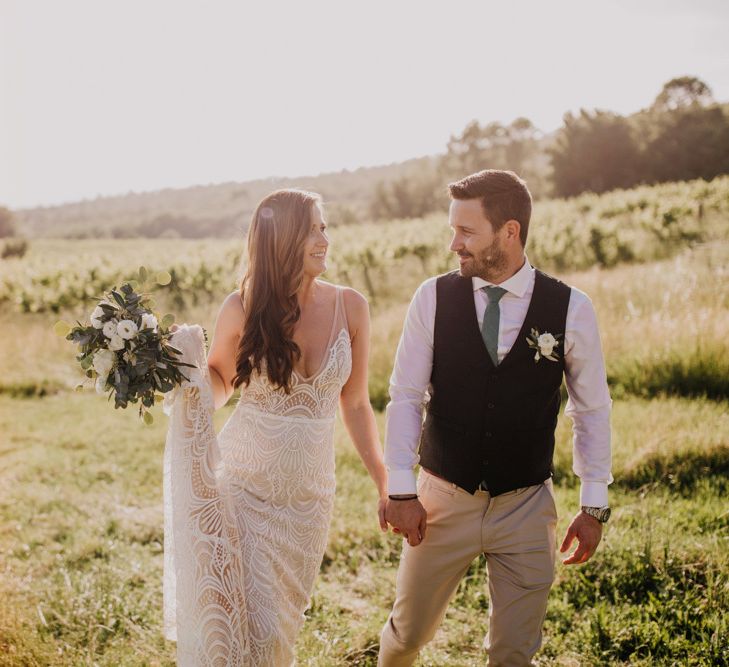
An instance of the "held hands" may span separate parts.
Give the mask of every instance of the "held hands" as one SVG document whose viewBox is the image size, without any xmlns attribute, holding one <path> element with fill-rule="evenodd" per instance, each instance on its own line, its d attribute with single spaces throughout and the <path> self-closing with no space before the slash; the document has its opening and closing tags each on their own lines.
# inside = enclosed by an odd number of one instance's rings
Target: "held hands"
<svg viewBox="0 0 729 667">
<path fill-rule="evenodd" d="M 393 527 L 393 532 L 402 534 L 407 540 L 409 545 L 413 547 L 418 546 L 425 538 L 427 523 L 427 512 L 417 497 L 411 500 L 393 500 L 385 497 L 380 503 L 384 502 L 384 531 L 388 523 Z"/>
<path fill-rule="evenodd" d="M 595 552 L 600 542 L 602 534 L 602 524 L 595 518 L 583 512 L 579 512 L 573 519 L 568 528 L 567 532 L 560 548 L 560 552 L 564 553 L 569 550 L 575 538 L 577 539 L 578 545 L 575 551 L 568 557 L 561 562 L 566 565 L 586 563 Z"/>
<path fill-rule="evenodd" d="M 378 517 L 380 528 L 384 533 L 388 532 L 388 526 L 387 522 L 385 518 L 386 507 L 388 499 L 386 495 L 379 497 L 378 506 Z"/>
</svg>

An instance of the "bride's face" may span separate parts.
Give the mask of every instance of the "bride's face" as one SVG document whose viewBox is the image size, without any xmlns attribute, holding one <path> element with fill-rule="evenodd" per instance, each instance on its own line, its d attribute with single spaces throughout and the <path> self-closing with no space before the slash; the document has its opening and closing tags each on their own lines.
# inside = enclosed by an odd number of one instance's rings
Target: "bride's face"
<svg viewBox="0 0 729 667">
<path fill-rule="evenodd" d="M 317 203 L 312 206 L 311 219 L 311 223 L 309 233 L 305 242 L 304 255 L 304 273 L 309 276 L 316 277 L 325 272 L 327 267 L 326 260 L 329 243 L 328 237 L 326 233 L 327 226 L 320 207 Z"/>
</svg>

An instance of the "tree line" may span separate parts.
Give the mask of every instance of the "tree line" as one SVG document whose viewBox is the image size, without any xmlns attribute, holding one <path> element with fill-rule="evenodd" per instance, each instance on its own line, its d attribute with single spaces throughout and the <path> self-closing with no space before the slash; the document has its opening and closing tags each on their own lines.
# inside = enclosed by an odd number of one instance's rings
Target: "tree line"
<svg viewBox="0 0 729 667">
<path fill-rule="evenodd" d="M 444 183 L 485 168 L 511 169 L 524 177 L 535 197 L 570 197 L 585 192 L 600 193 L 615 189 L 700 178 L 708 180 L 718 175 L 729 173 L 729 117 L 726 107 L 716 103 L 709 86 L 698 78 L 685 76 L 672 79 L 664 85 L 649 108 L 627 117 L 605 110 L 584 110 L 565 114 L 563 126 L 552 136 L 544 136 L 528 118 L 518 118 L 508 125 L 494 122 L 483 125 L 474 119 L 460 134 L 451 137 L 445 154 L 436 161 L 421 167 L 420 171 L 403 175 L 388 182 L 380 182 L 372 193 L 371 216 L 380 219 L 418 217 L 448 205 Z"/>
</svg>

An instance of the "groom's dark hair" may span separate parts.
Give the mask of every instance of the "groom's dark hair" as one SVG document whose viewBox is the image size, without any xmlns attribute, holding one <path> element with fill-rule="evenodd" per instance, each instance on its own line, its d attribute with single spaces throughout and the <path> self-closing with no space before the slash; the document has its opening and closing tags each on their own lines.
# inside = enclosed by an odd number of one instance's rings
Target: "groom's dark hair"
<svg viewBox="0 0 729 667">
<path fill-rule="evenodd" d="M 522 245 L 526 245 L 528 230 L 532 207 L 532 198 L 524 180 L 512 171 L 488 169 L 470 175 L 456 182 L 449 184 L 449 192 L 452 199 L 461 200 L 480 199 L 485 216 L 491 223 L 496 232 L 509 220 L 517 220 L 520 225 L 520 238 Z"/>
</svg>

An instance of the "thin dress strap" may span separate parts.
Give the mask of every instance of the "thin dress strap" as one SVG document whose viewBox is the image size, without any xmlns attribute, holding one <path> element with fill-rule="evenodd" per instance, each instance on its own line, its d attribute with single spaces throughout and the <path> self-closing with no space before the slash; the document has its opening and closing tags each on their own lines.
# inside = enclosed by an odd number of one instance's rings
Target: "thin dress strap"
<svg viewBox="0 0 729 667">
<path fill-rule="evenodd" d="M 349 329 L 344 300 L 344 288 L 338 284 L 336 287 L 336 296 L 337 302 L 336 306 L 337 316 L 336 329 L 337 333 L 343 328 L 345 328 L 349 334 Z"/>
</svg>

